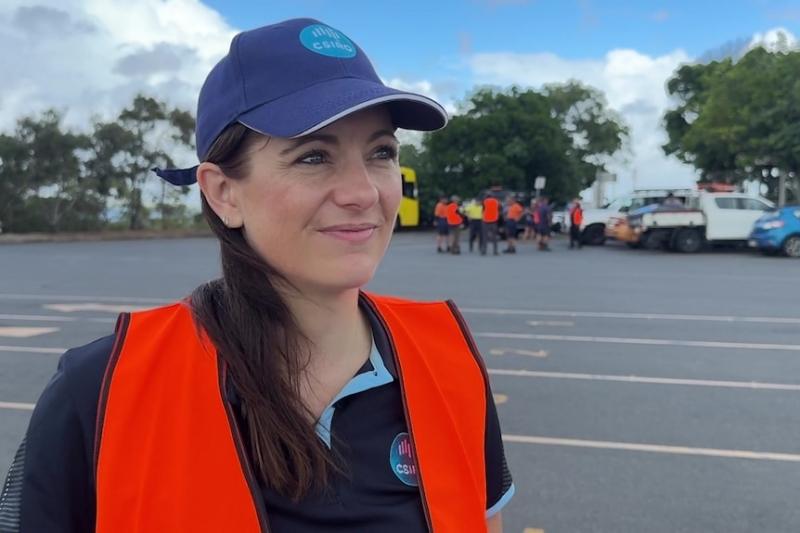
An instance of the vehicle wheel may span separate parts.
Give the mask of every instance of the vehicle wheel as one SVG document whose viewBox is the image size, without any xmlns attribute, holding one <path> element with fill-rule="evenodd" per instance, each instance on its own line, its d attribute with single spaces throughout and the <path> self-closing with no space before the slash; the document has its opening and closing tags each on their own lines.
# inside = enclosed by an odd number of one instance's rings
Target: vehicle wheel
<svg viewBox="0 0 800 533">
<path fill-rule="evenodd" d="M 782 246 L 783 253 L 788 257 L 795 258 L 800 258 L 800 236 L 796 235 L 787 238 L 784 242 Z"/>
<path fill-rule="evenodd" d="M 601 224 L 596 224 L 588 227 L 583 231 L 582 240 L 585 245 L 602 245 L 606 242 L 605 231 L 605 227 Z"/>
<path fill-rule="evenodd" d="M 653 251 L 662 249 L 664 241 L 664 236 L 663 232 L 655 231 L 646 233 L 641 240 L 641 245 L 644 249 Z"/>
<path fill-rule="evenodd" d="M 682 253 L 694 253 L 699 251 L 702 246 L 702 238 L 699 232 L 694 229 L 683 229 L 676 236 L 674 245 L 677 250 Z"/>
<path fill-rule="evenodd" d="M 394 231 L 396 231 L 400 229 L 401 228 L 401 224 L 400 217 L 401 216 L 397 215 L 394 226 Z"/>
</svg>

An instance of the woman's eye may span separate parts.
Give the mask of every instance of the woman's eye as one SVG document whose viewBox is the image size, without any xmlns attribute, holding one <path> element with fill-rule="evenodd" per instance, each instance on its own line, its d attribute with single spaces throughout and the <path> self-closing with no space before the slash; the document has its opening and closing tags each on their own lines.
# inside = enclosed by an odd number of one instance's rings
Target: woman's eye
<svg viewBox="0 0 800 533">
<path fill-rule="evenodd" d="M 397 155 L 397 149 L 392 146 L 384 146 L 377 149 L 375 154 L 377 158 L 381 159 L 390 160 L 394 160 Z"/>
<path fill-rule="evenodd" d="M 314 165 L 324 164 L 325 160 L 325 154 L 321 152 L 312 152 L 300 158 L 299 162 L 303 164 Z"/>
</svg>

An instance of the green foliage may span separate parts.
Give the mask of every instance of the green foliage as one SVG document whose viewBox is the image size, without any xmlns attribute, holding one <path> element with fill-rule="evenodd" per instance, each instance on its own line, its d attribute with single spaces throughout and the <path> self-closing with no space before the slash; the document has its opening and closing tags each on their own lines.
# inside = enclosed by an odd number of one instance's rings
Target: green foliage
<svg viewBox="0 0 800 533">
<path fill-rule="evenodd" d="M 111 204 L 123 206 L 127 229 L 142 229 L 150 226 L 153 213 L 161 227 L 191 226 L 194 222 L 186 211 L 183 199 L 189 188 L 165 190 L 152 176 L 150 169 L 157 165 L 165 166 L 174 164 L 171 155 L 182 146 L 191 148 L 195 123 L 193 115 L 187 111 L 169 108 L 166 104 L 139 94 L 114 120 L 106 122 L 94 119 L 91 132 L 75 132 L 64 127 L 61 113 L 51 108 L 36 116 L 27 116 L 19 119 L 13 134 L 0 134 L 0 227 L 5 232 L 48 232 L 101 230 L 108 227 L 108 209 Z"/>
<path fill-rule="evenodd" d="M 112 120 L 93 119 L 90 132 L 76 132 L 64 127 L 61 114 L 51 109 L 40 115 L 20 118 L 13 134 L 0 134 L 0 227 L 7 232 L 102 230 L 122 227 L 133 230 L 205 226 L 186 210 L 184 199 L 189 188 L 175 188 L 161 181 L 150 172 L 154 166 L 171 167 L 177 150 L 192 148 L 195 120 L 194 115 L 144 95 L 139 95 Z M 546 194 L 556 200 L 567 200 L 592 183 L 597 172 L 626 150 L 628 131 L 617 113 L 609 109 L 601 92 L 573 81 L 562 85 L 548 85 L 540 91 L 513 89 L 502 91 L 479 88 L 462 103 L 463 111 L 442 131 L 424 135 L 421 148 L 410 145 L 401 146 L 400 163 L 416 170 L 420 185 L 423 219 L 430 214 L 440 194 L 472 196 L 493 185 L 520 191 L 532 191 L 537 176 L 547 176 Z M 110 217 L 109 212 L 120 212 L 123 218 Z"/>
<path fill-rule="evenodd" d="M 746 180 L 760 180 L 768 186 L 771 196 L 776 196 L 777 181 L 771 174 L 774 168 L 782 172 L 795 175 L 795 196 L 800 198 L 799 156 L 800 138 L 800 79 L 800 53 L 783 46 L 776 52 L 757 46 L 734 61 L 732 57 L 703 64 L 684 65 L 667 82 L 667 91 L 677 104 L 664 114 L 664 125 L 669 141 L 662 147 L 665 153 L 693 166 L 699 170 L 704 180 L 740 183 Z"/>
<path fill-rule="evenodd" d="M 598 171 L 605 170 L 607 164 L 627 148 L 628 130 L 619 115 L 608 108 L 602 92 L 572 81 L 563 85 L 548 85 L 541 92 L 513 87 L 504 92 L 486 88 L 478 89 L 461 104 L 462 113 L 455 116 L 444 130 L 427 134 L 423 137 L 422 152 L 408 153 L 406 157 L 415 163 L 419 170 L 424 209 L 431 208 L 440 195 L 458 194 L 463 197 L 472 197 L 484 189 L 495 186 L 518 191 L 533 191 L 536 177 L 547 176 L 546 196 L 564 202 L 592 184 Z"/>
</svg>

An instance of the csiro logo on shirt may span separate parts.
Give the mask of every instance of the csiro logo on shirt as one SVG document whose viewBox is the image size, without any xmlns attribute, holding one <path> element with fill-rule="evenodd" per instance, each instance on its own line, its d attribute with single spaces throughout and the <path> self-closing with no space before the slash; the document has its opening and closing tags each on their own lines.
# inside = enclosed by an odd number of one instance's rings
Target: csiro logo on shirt
<svg viewBox="0 0 800 533">
<path fill-rule="evenodd" d="M 390 451 L 390 464 L 392 469 L 395 474 L 404 484 L 415 487 L 418 486 L 418 480 L 417 467 L 415 462 L 409 434 L 404 432 L 397 435 L 392 443 Z"/>
<path fill-rule="evenodd" d="M 353 58 L 356 54 L 356 48 L 353 42 L 349 38 L 339 31 L 324 25 L 317 24 L 308 26 L 301 31 L 300 36 L 301 43 L 308 49 L 321 55 L 337 58 Z"/>
</svg>

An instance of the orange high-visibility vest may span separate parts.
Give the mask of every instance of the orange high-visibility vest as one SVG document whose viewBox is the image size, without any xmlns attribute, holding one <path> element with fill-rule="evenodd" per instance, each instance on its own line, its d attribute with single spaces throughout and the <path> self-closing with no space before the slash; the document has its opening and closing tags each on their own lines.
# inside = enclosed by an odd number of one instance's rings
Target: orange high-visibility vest
<svg viewBox="0 0 800 533">
<path fill-rule="evenodd" d="M 489 197 L 484 200 L 484 210 L 483 221 L 489 223 L 493 223 L 498 222 L 499 218 L 499 201 L 493 197 Z"/>
<path fill-rule="evenodd" d="M 121 315 L 117 327 L 117 342 L 104 377 L 98 412 L 95 463 L 97 510 L 96 533 L 190 532 L 195 533 L 267 533 L 267 514 L 230 405 L 226 399 L 227 368 L 205 335 L 198 335 L 189 307 L 183 302 L 164 307 Z M 418 474 L 420 493 L 432 533 L 484 533 L 487 502 L 484 441 L 485 435 L 487 373 L 461 315 L 451 302 L 423 303 L 363 294 L 365 301 L 387 331 L 397 369 Z"/>
<path fill-rule="evenodd" d="M 514 203 L 509 207 L 507 215 L 508 218 L 517 221 L 519 221 L 523 214 L 524 210 L 522 206 L 518 203 Z"/>
<path fill-rule="evenodd" d="M 454 226 L 459 225 L 463 223 L 463 219 L 458 211 L 459 207 L 457 203 L 451 202 L 447 207 L 447 217 L 448 225 Z"/>
<path fill-rule="evenodd" d="M 581 206 L 574 206 L 572 213 L 572 221 L 575 226 L 580 226 L 583 221 L 583 212 Z"/>
</svg>

